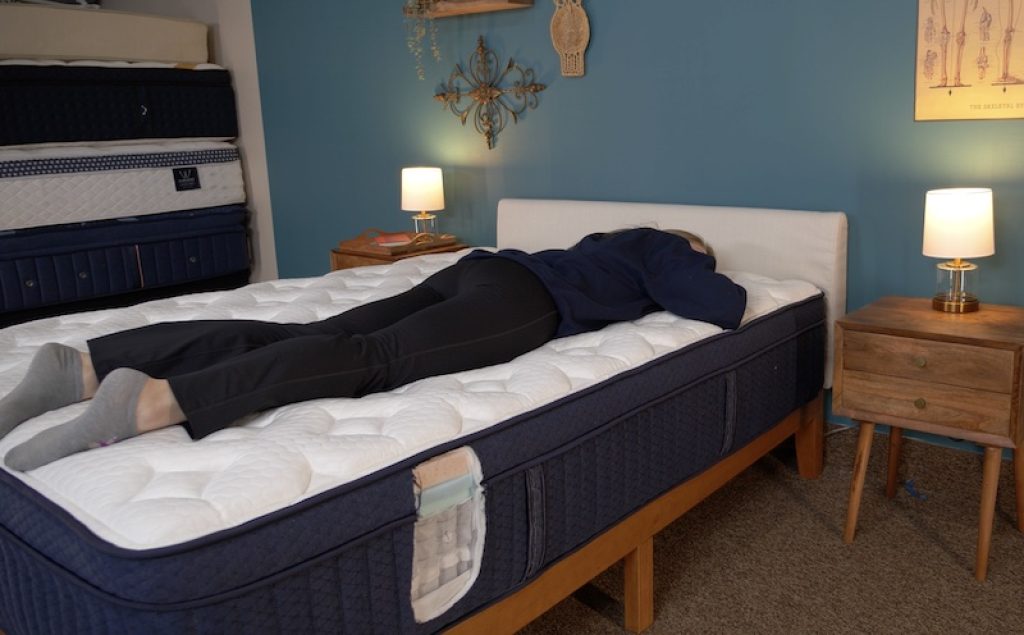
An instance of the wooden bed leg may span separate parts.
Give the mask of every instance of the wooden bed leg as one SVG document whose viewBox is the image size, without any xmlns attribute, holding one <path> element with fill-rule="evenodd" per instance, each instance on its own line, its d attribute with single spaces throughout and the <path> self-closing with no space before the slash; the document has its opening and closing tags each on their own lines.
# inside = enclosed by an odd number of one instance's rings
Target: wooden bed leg
<svg viewBox="0 0 1024 635">
<path fill-rule="evenodd" d="M 653 552 L 653 537 L 649 537 L 624 558 L 625 622 L 625 629 L 634 633 L 640 633 L 650 627 L 654 620 L 653 589 L 654 557 Z"/>
<path fill-rule="evenodd" d="M 819 392 L 817 396 L 802 407 L 799 427 L 795 435 L 797 465 L 800 476 L 807 479 L 818 479 L 821 475 L 823 470 L 824 454 L 823 456 L 824 438 L 823 393 Z"/>
</svg>

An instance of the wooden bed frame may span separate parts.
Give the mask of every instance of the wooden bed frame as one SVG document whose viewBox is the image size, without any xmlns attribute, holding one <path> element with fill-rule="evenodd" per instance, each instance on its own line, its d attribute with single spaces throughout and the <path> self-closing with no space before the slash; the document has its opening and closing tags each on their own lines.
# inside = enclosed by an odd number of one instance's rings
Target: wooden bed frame
<svg viewBox="0 0 1024 635">
<path fill-rule="evenodd" d="M 631 203 L 505 199 L 498 204 L 498 247 L 515 247 L 527 251 L 567 247 L 588 233 L 637 226 L 686 229 L 702 235 L 715 249 L 719 269 L 757 272 L 779 280 L 794 278 L 810 281 L 826 293 L 828 335 L 824 389 L 831 386 L 832 323 L 845 312 L 846 250 L 847 224 L 843 213 Z M 457 623 L 446 632 L 453 635 L 515 632 L 620 560 L 624 560 L 625 629 L 639 634 L 653 623 L 654 535 L 735 477 L 790 436 L 795 436 L 798 470 L 802 478 L 818 478 L 823 468 L 824 413 L 822 391 L 812 401 L 792 412 L 766 432 L 710 468 L 655 499 L 552 566 L 521 590 Z"/>
<path fill-rule="evenodd" d="M 812 480 L 819 477 L 823 468 L 823 441 L 824 433 L 822 392 L 815 399 L 787 416 L 783 420 L 735 453 L 656 499 L 592 540 L 585 546 L 554 565 L 523 589 L 459 623 L 446 632 L 452 635 L 470 635 L 482 633 L 510 633 L 522 628 L 618 561 L 624 559 L 625 629 L 638 634 L 654 623 L 653 579 L 654 567 L 653 536 L 768 453 L 788 437 L 795 434 L 799 475 Z"/>
</svg>

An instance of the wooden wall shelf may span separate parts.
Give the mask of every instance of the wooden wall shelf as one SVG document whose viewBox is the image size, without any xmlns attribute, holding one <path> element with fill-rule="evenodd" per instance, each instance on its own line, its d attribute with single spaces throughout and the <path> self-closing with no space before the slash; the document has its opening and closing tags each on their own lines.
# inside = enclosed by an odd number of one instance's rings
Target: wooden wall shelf
<svg viewBox="0 0 1024 635">
<path fill-rule="evenodd" d="M 497 11 L 528 8 L 533 6 L 533 0 L 439 0 L 434 8 L 429 13 L 429 18 L 436 18 Z M 410 11 L 406 8 L 405 12 L 409 15 Z"/>
</svg>

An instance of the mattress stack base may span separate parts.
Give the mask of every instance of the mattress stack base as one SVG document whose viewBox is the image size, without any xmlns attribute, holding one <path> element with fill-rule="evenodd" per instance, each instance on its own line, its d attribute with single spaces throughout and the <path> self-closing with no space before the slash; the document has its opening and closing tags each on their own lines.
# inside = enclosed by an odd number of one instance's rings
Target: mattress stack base
<svg viewBox="0 0 1024 635">
<path fill-rule="evenodd" d="M 247 281 L 249 268 L 248 211 L 241 205 L 227 206 L 67 225 L 47 226 L 9 232 L 0 232 L 0 326 L 54 314 L 107 306 L 118 302 L 125 304 L 190 291 L 202 291 L 238 287 Z"/>
</svg>

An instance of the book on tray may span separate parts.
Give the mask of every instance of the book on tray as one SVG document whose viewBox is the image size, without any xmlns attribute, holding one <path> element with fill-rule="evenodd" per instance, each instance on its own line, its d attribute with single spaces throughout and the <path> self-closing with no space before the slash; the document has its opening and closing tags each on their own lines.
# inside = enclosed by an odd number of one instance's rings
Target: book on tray
<svg viewBox="0 0 1024 635">
<path fill-rule="evenodd" d="M 394 247 L 409 244 L 416 235 L 405 232 L 399 232 L 397 233 L 383 233 L 373 237 L 370 241 L 375 245 L 385 247 Z"/>
</svg>

